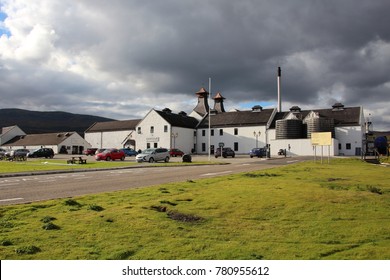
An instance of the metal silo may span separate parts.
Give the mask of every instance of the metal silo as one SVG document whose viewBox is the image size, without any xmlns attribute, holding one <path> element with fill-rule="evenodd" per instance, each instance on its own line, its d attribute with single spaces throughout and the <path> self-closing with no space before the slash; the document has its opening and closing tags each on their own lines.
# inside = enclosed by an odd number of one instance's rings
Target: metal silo
<svg viewBox="0 0 390 280">
<path fill-rule="evenodd" d="M 334 119 L 330 119 L 318 116 L 313 116 L 306 119 L 305 121 L 307 128 L 307 138 L 311 138 L 311 134 L 317 132 L 332 132 L 332 137 L 334 137 L 334 130 L 335 132 L 334 125 Z"/>
<path fill-rule="evenodd" d="M 296 119 L 298 118 L 292 118 L 294 119 L 289 119 L 277 120 L 276 123 L 276 139 L 297 139 L 302 138 L 303 125 L 302 120 Z"/>
</svg>

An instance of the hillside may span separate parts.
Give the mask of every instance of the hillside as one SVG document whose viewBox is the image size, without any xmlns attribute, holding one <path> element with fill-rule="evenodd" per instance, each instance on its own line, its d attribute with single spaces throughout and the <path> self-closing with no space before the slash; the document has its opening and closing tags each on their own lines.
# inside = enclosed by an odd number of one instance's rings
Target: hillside
<svg viewBox="0 0 390 280">
<path fill-rule="evenodd" d="M 26 134 L 47 133 L 55 132 L 76 131 L 82 136 L 84 135 L 84 131 L 94 123 L 99 122 L 112 121 L 113 119 L 89 115 L 75 114 L 59 111 L 53 111 L 45 112 L 24 110 L 22 109 L 0 109 L 0 128 L 9 126 L 18 125 Z"/>
</svg>

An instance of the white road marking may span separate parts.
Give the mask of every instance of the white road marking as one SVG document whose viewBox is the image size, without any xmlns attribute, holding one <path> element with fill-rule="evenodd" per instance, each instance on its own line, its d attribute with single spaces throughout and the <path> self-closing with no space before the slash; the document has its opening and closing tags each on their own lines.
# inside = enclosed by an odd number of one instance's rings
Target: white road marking
<svg viewBox="0 0 390 280">
<path fill-rule="evenodd" d="M 0 184 L 0 187 L 6 186 L 10 186 L 19 185 L 19 183 L 6 183 L 4 184 Z"/>
<path fill-rule="evenodd" d="M 6 199 L 0 200 L 0 202 L 6 202 L 19 200 L 23 200 L 23 198 L 9 198 L 11 199 Z"/>
<path fill-rule="evenodd" d="M 287 163 L 299 162 L 298 161 L 300 160 L 290 160 L 292 161 L 287 161 Z"/>
</svg>

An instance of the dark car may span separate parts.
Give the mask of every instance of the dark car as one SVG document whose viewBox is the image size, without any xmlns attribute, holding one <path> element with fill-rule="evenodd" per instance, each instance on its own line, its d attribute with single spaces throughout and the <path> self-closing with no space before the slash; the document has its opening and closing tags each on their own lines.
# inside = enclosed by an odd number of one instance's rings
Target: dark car
<svg viewBox="0 0 390 280">
<path fill-rule="evenodd" d="M 117 149 L 107 149 L 102 152 L 95 155 L 95 159 L 98 161 L 101 160 L 105 160 L 107 161 L 119 159 L 123 161 L 125 158 L 125 154 L 124 152 Z"/>
<path fill-rule="evenodd" d="M 121 148 L 120 150 L 124 152 L 126 156 L 136 156 L 138 154 L 137 151 L 133 150 L 135 149 L 127 148 Z"/>
<path fill-rule="evenodd" d="M 96 148 L 88 148 L 82 152 L 84 153 L 83 154 L 87 156 L 91 155 L 91 156 L 95 155 L 95 154 L 98 149 Z"/>
<path fill-rule="evenodd" d="M 175 157 L 180 156 L 181 158 L 184 154 L 184 152 L 179 149 L 174 148 L 169 150 L 171 151 L 169 152 L 171 157 Z"/>
<path fill-rule="evenodd" d="M 26 157 L 27 155 L 30 151 L 27 149 L 15 149 L 17 150 L 12 150 L 10 153 L 10 157 Z"/>
<path fill-rule="evenodd" d="M 266 150 L 263 148 L 253 148 L 249 153 L 250 158 L 257 157 L 261 158 L 262 157 L 266 156 Z"/>
<path fill-rule="evenodd" d="M 226 157 L 230 156 L 234 158 L 235 157 L 235 153 L 231 148 L 227 147 L 226 148 L 222 148 L 222 157 L 226 158 Z M 219 158 L 217 157 L 221 156 L 221 148 L 217 148 L 215 154 L 215 158 Z"/>
<path fill-rule="evenodd" d="M 27 156 L 27 157 L 32 158 L 44 157 L 47 158 L 52 158 L 54 157 L 54 153 L 53 149 L 49 148 L 41 148 L 39 149 L 38 149 L 28 153 Z"/>
</svg>

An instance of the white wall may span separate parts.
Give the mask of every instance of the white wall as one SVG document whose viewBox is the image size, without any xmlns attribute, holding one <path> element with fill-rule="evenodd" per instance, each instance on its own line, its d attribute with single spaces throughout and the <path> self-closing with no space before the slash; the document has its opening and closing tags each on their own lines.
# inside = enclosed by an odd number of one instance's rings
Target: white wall
<svg viewBox="0 0 390 280">
<path fill-rule="evenodd" d="M 307 156 L 314 155 L 315 150 L 311 143 L 311 139 L 277 139 L 279 140 L 272 139 L 270 142 L 271 156 L 277 156 L 280 149 L 287 149 L 287 156 Z M 338 139 L 332 139 L 332 144 L 330 147 L 330 155 L 333 156 L 338 155 Z M 328 155 L 328 146 L 321 147 L 317 145 L 316 150 L 317 155 L 321 155 L 321 149 L 323 149 L 324 155 Z M 288 148 L 290 144 L 290 151 Z"/>
<path fill-rule="evenodd" d="M 264 147 L 266 144 L 266 126 L 251 126 L 249 127 L 229 127 L 211 128 L 214 130 L 214 134 L 211 138 L 211 145 L 214 145 L 214 151 L 219 147 L 219 143 L 224 143 L 224 147 L 229 147 L 233 149 L 238 154 L 248 154 L 251 149 L 256 147 L 256 142 L 258 147 Z M 208 154 L 208 135 L 209 131 L 207 127 L 204 129 L 197 129 L 197 154 Z M 205 143 L 206 149 L 205 151 L 202 151 L 202 143 Z M 220 129 L 224 130 L 223 131 L 223 136 L 220 135 Z M 235 143 L 238 143 L 238 149 L 235 149 Z M 255 137 L 254 132 L 256 132 L 257 136 L 257 142 Z M 202 131 L 205 130 L 205 136 L 201 136 L 203 135 Z M 237 135 L 235 135 L 235 129 L 237 129 Z"/>
<path fill-rule="evenodd" d="M 186 154 L 191 153 L 191 151 L 194 147 L 194 129 L 185 128 L 179 127 L 171 127 L 171 142 L 170 147 L 173 148 L 177 148 L 181 150 Z M 173 134 L 175 137 L 172 136 L 172 132 Z"/>
<path fill-rule="evenodd" d="M 119 131 L 97 132 L 89 132 L 85 133 L 85 140 L 92 145 L 91 146 L 91 147 L 98 148 L 122 148 L 123 146 L 122 142 L 123 142 L 128 135 L 129 135 L 132 131 L 134 136 L 135 132 L 131 130 L 125 130 L 123 131 Z"/>
<path fill-rule="evenodd" d="M 137 124 L 136 130 L 133 134 L 136 141 L 136 150 L 140 149 L 143 150 L 147 148 L 147 145 L 149 142 L 150 148 L 159 147 L 166 148 L 170 148 L 171 142 L 171 131 L 170 124 L 161 117 L 158 113 L 153 110 L 152 109 L 138 125 Z M 164 126 L 168 126 L 167 132 L 164 132 Z M 153 132 L 151 132 L 151 127 L 153 127 Z"/>
<path fill-rule="evenodd" d="M 335 130 L 335 135 L 336 139 L 338 139 L 341 147 L 339 151 L 339 155 L 353 156 L 357 155 L 357 150 L 362 149 L 362 142 L 364 135 L 364 133 L 361 126 L 353 126 L 351 127 L 336 127 Z"/>
</svg>

